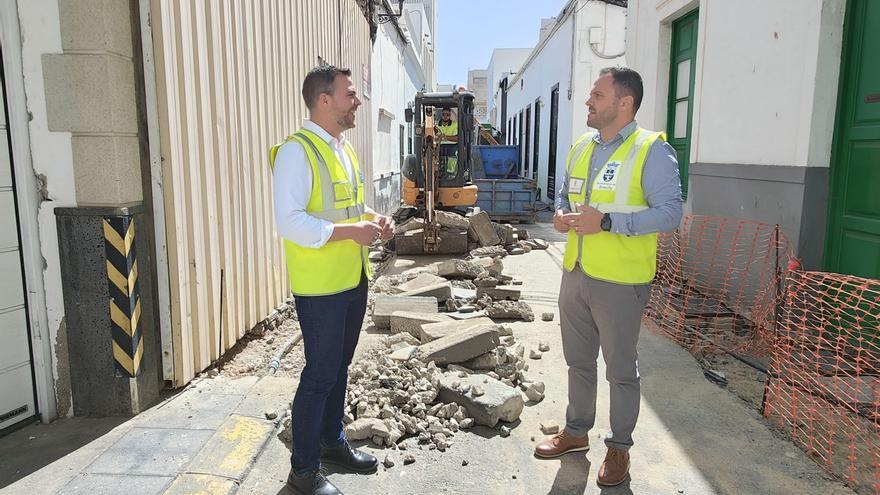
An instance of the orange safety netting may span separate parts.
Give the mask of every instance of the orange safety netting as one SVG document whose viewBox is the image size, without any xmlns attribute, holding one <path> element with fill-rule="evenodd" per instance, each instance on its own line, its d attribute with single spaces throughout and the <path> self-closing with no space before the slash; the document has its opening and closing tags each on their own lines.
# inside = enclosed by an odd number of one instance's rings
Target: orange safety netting
<svg viewBox="0 0 880 495">
<path fill-rule="evenodd" d="M 772 355 L 770 374 L 766 388 L 764 415 L 775 425 L 782 429 L 822 466 L 866 493 L 880 493 L 880 281 L 829 273 L 795 271 L 788 276 L 785 303 Z"/>
<path fill-rule="evenodd" d="M 660 235 L 657 273 L 646 315 L 646 323 L 698 356 L 728 354 L 768 374 L 761 409 L 770 422 L 787 434 L 825 469 L 857 487 L 880 495 L 880 320 L 880 281 L 848 276 L 800 270 L 790 244 L 777 225 L 720 217 L 686 216 L 677 232 Z"/>
<path fill-rule="evenodd" d="M 747 354 L 765 360 L 769 355 L 784 276 L 793 260 L 788 241 L 779 231 L 778 226 L 737 219 L 687 215 L 677 231 L 660 236 L 657 274 L 646 316 L 660 331 L 694 353 L 699 352 L 729 351 Z"/>
</svg>

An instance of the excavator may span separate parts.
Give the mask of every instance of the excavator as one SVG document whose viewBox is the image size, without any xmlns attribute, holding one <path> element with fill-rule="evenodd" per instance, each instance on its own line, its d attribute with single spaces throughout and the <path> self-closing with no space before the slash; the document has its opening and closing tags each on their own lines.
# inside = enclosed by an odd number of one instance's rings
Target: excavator
<svg viewBox="0 0 880 495">
<path fill-rule="evenodd" d="M 477 201 L 478 187 L 471 182 L 475 157 L 475 120 L 473 114 L 474 94 L 465 90 L 457 90 L 449 92 L 418 92 L 412 104 L 405 112 L 406 122 L 414 124 L 414 153 L 405 157 L 402 172 L 402 206 L 394 215 L 395 222 L 400 226 L 412 218 L 422 219 L 423 225 L 422 232 L 417 235 L 402 233 L 395 235 L 394 246 L 399 254 L 439 253 L 446 254 L 457 254 L 467 251 L 467 234 L 441 229 L 438 212 L 443 211 L 464 215 Z M 453 122 L 442 121 L 444 116 L 453 118 Z"/>
</svg>

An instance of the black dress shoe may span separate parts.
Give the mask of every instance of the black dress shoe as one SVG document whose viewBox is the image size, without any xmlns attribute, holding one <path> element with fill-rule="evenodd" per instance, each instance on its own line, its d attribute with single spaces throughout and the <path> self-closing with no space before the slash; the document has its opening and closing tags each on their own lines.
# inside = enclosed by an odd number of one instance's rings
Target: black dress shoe
<svg viewBox="0 0 880 495">
<path fill-rule="evenodd" d="M 338 446 L 328 448 L 326 447 L 322 448 L 321 462 L 341 468 L 347 471 L 358 473 L 371 473 L 377 470 L 378 462 L 377 458 L 365 452 L 352 448 L 348 442 L 345 441 Z"/>
<path fill-rule="evenodd" d="M 336 487 L 319 471 L 314 471 L 300 476 L 291 471 L 287 480 L 287 484 L 293 489 L 294 493 L 302 495 L 343 495 L 343 492 Z"/>
</svg>

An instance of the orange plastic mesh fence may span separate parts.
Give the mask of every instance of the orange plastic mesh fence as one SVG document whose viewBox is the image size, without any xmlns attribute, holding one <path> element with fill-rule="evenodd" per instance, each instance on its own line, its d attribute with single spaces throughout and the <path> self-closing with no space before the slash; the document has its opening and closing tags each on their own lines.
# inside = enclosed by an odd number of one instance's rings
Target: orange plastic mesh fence
<svg viewBox="0 0 880 495">
<path fill-rule="evenodd" d="M 829 273 L 793 271 L 788 278 L 785 303 L 773 352 L 765 399 L 764 414 L 773 424 L 787 432 L 814 460 L 864 493 L 880 493 L 880 281 Z"/>
<path fill-rule="evenodd" d="M 787 238 L 781 235 L 777 226 L 739 219 L 699 216 L 686 216 L 676 232 L 661 235 L 659 242 L 658 269 L 646 315 L 656 328 L 692 352 L 707 352 L 734 351 L 766 360 L 772 345 L 773 329 L 784 276 L 793 259 Z"/>
<path fill-rule="evenodd" d="M 761 411 L 772 424 L 786 433 L 821 466 L 863 492 L 880 494 L 880 291 L 880 281 L 841 275 L 800 270 L 789 242 L 776 225 L 721 217 L 687 216 L 677 231 L 660 235 L 657 273 L 646 315 L 646 323 L 698 356 L 728 353 L 759 368 L 769 368 Z"/>
</svg>

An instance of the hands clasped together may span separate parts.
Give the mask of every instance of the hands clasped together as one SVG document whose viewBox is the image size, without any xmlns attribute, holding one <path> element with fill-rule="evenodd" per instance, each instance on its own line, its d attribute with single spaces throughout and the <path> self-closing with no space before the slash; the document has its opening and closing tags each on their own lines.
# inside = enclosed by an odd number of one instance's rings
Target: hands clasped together
<svg viewBox="0 0 880 495">
<path fill-rule="evenodd" d="M 557 210 L 554 216 L 554 228 L 561 233 L 566 233 L 573 229 L 578 235 L 591 235 L 602 231 L 601 224 L 603 213 L 589 205 L 585 205 L 575 204 L 575 212 L 566 213 L 562 210 Z"/>
</svg>

